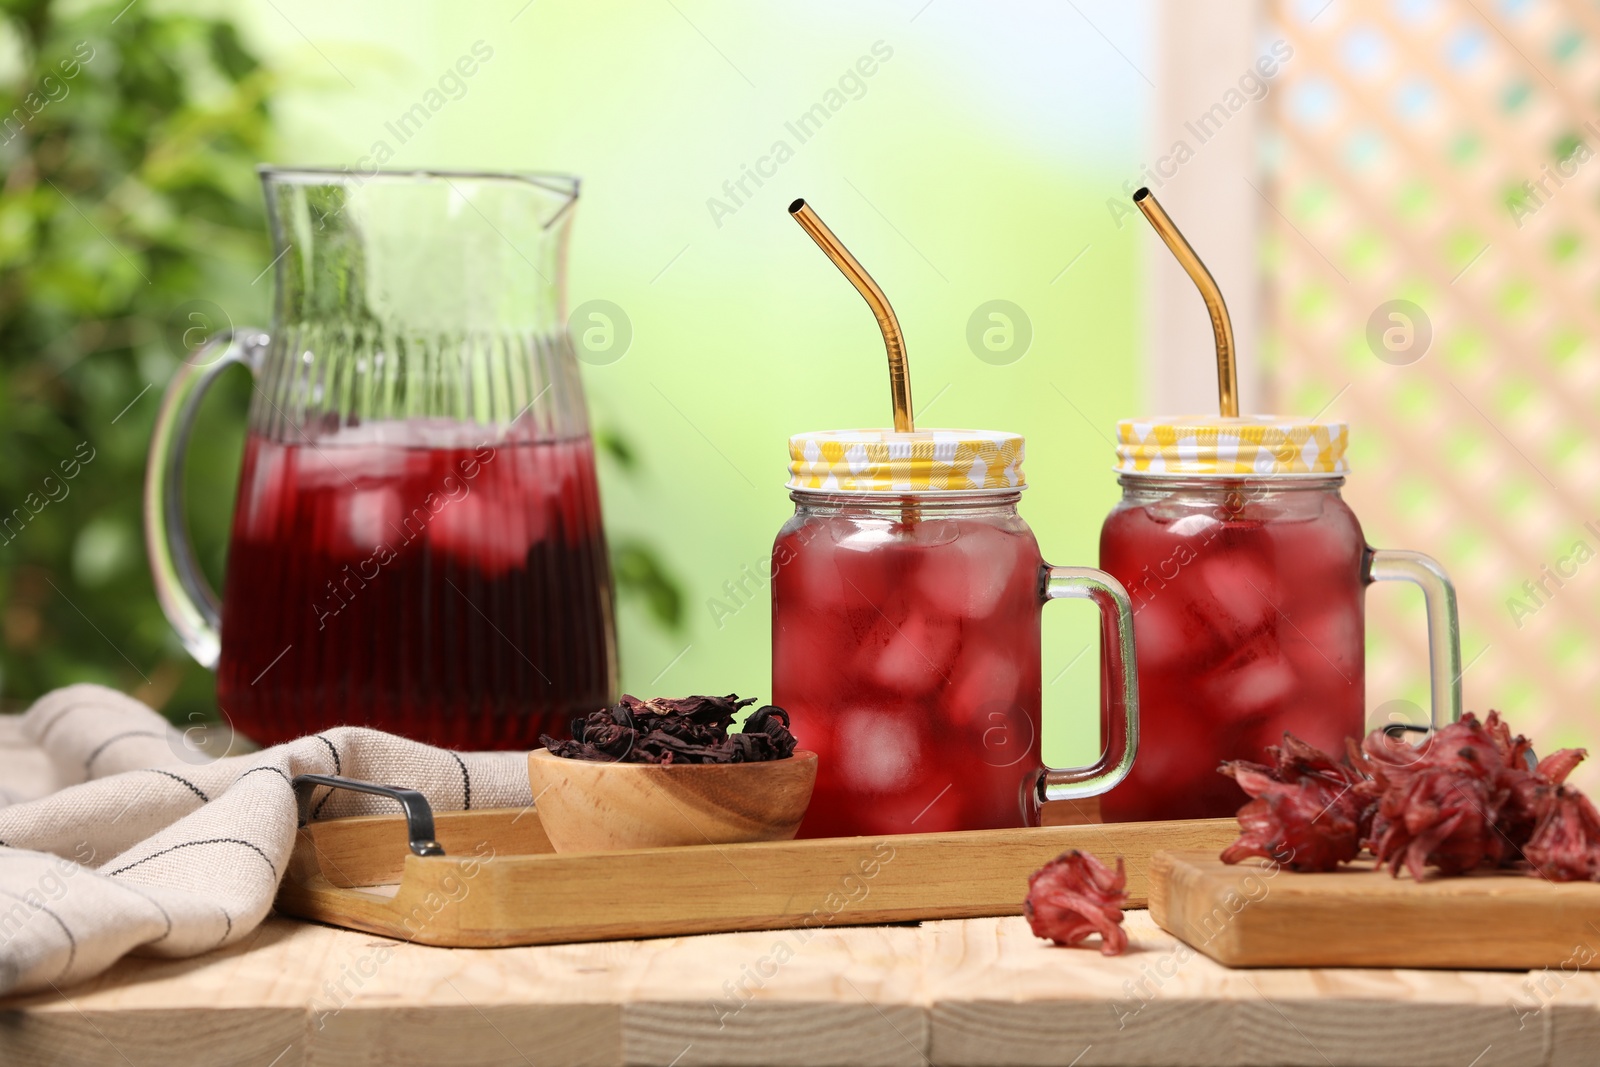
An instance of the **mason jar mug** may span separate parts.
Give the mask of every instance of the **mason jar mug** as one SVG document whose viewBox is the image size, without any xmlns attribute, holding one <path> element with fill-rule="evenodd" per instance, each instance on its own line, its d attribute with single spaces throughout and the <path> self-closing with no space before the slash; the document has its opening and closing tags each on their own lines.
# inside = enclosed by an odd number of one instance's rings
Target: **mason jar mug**
<svg viewBox="0 0 1600 1067">
<path fill-rule="evenodd" d="M 1038 823 L 1041 801 L 1098 795 L 1124 779 L 1133 763 L 1139 734 L 1131 603 L 1117 580 L 1093 568 L 1049 566 L 1021 515 L 1023 439 L 1016 434 L 961 430 L 898 432 L 861 430 L 810 433 L 792 437 L 790 494 L 796 510 L 777 536 L 773 559 L 773 700 L 790 713 L 799 742 L 819 755 L 817 784 L 800 836 L 886 834 L 1024 826 Z M 1108 723 L 1101 757 L 1088 767 L 1047 768 L 1040 757 L 1041 611 L 1045 602 L 1066 597 L 1091 599 L 1103 613 Z"/>
<path fill-rule="evenodd" d="M 1341 753 L 1346 739 L 1365 735 L 1365 590 L 1374 581 L 1403 580 L 1420 585 L 1426 600 L 1434 727 L 1459 718 L 1461 668 L 1454 588 L 1438 563 L 1421 553 L 1372 549 L 1340 491 L 1347 473 L 1345 425 L 1260 416 L 1242 419 L 1184 418 L 1120 423 L 1118 477 L 1124 493 L 1101 529 L 1100 565 L 1126 587 L 1133 607 L 1143 727 L 1140 760 L 1125 782 L 1101 799 L 1107 821 L 1233 816 L 1246 797 L 1232 780 L 1216 772 L 1221 761 L 1241 758 L 1260 761 L 1286 731 L 1326 751 Z"/>
</svg>

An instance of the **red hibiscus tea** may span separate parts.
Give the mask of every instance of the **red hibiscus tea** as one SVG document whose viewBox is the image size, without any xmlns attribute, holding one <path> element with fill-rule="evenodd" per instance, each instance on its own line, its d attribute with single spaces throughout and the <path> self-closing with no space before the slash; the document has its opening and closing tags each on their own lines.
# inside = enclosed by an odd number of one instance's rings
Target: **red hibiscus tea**
<svg viewBox="0 0 1600 1067">
<path fill-rule="evenodd" d="M 774 702 L 788 710 L 800 745 L 818 753 L 818 780 L 800 836 L 904 833 L 1019 825 L 1041 767 L 1037 731 L 1040 703 L 1040 554 L 1032 534 L 1018 522 L 1012 529 L 980 518 L 926 518 L 914 524 L 840 515 L 795 521 L 780 534 L 774 554 Z"/>
<path fill-rule="evenodd" d="M 1114 692 L 1107 749 L 1091 767 L 1047 768 L 1040 757 L 1041 611 L 1047 600 L 1074 597 L 1096 600 L 1116 650 L 1131 646 L 1132 614 L 1126 596 L 1104 573 L 1088 568 L 1048 567 L 1019 509 L 1024 442 L 1019 435 L 984 430 L 842 430 L 798 435 L 790 439 L 790 489 L 796 515 L 779 531 L 773 554 L 773 701 L 789 711 L 798 745 L 819 755 L 815 791 L 800 833 L 802 837 L 896 834 L 1036 825 L 1042 800 L 1096 796 L 1124 777 L 1139 724 L 1131 663 L 1118 650 L 1109 673 Z"/>
<path fill-rule="evenodd" d="M 1137 761 L 1126 781 L 1102 797 L 1102 813 L 1112 821 L 1232 816 L 1247 799 L 1232 779 L 1217 773 L 1225 760 L 1264 761 L 1286 731 L 1322 750 L 1341 752 L 1345 738 L 1364 735 L 1364 591 L 1374 581 L 1407 581 L 1421 588 L 1426 604 L 1433 729 L 1459 718 L 1461 666 L 1454 590 L 1438 561 L 1413 551 L 1368 547 L 1359 522 L 1340 495 L 1347 473 L 1345 424 L 1274 416 L 1227 417 L 1185 416 L 1158 420 L 1124 420 L 1118 424 L 1118 472 L 1124 495 L 1101 528 L 1101 566 L 1124 584 L 1132 598 L 1144 727 Z"/>
<path fill-rule="evenodd" d="M 1142 712 L 1141 749 L 1128 780 L 1101 798 L 1102 812 L 1110 821 L 1232 816 L 1246 799 L 1233 780 L 1216 773 L 1225 759 L 1263 759 L 1266 746 L 1279 744 L 1285 730 L 1327 751 L 1341 751 L 1345 738 L 1364 734 L 1364 542 L 1359 522 L 1333 487 L 1269 490 L 1225 489 L 1135 493 L 1109 516 L 1101 534 L 1101 566 L 1120 580 L 1132 597 Z"/>
<path fill-rule="evenodd" d="M 253 434 L 247 440 L 228 567 L 218 682 L 220 704 L 238 729 L 264 745 L 287 740 L 333 722 L 376 727 L 439 745 L 461 748 L 536 748 L 541 733 L 567 737 L 571 719 L 609 703 L 615 684 L 615 652 L 611 635 L 611 588 L 590 444 L 586 438 L 468 443 L 457 425 L 417 420 L 347 428 L 309 443 L 284 443 Z"/>
</svg>

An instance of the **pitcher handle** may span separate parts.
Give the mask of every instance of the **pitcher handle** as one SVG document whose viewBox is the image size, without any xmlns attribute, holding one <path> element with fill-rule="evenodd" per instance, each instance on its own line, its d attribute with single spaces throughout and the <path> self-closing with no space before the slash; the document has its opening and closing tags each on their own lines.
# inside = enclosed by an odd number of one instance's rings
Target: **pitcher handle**
<svg viewBox="0 0 1600 1067">
<path fill-rule="evenodd" d="M 1414 551 L 1369 549 L 1367 556 L 1367 581 L 1407 581 L 1420 587 L 1424 595 L 1427 619 L 1430 671 L 1431 724 L 1435 731 L 1460 719 L 1462 712 L 1461 676 L 1462 672 L 1457 598 L 1452 582 L 1440 564 L 1430 557 Z"/>
<path fill-rule="evenodd" d="M 1108 623 L 1113 630 L 1102 642 L 1106 670 L 1103 675 L 1112 689 L 1108 695 L 1110 737 L 1095 764 L 1073 768 L 1046 768 L 1039 777 L 1039 798 L 1046 802 L 1087 798 L 1106 792 L 1127 778 L 1138 750 L 1139 718 L 1132 603 L 1123 586 L 1111 574 L 1088 567 L 1047 567 L 1045 601 L 1067 598 L 1092 600 L 1100 610 L 1103 628 Z"/>
<path fill-rule="evenodd" d="M 183 472 L 188 443 L 200 401 L 223 370 L 234 364 L 244 364 L 257 373 L 269 336 L 257 329 L 219 331 L 200 345 L 179 366 L 167 388 L 154 427 L 148 460 L 143 506 L 143 523 L 155 590 L 162 609 L 187 650 L 203 666 L 215 669 L 220 649 L 220 601 L 201 570 L 188 534 L 183 505 Z"/>
</svg>

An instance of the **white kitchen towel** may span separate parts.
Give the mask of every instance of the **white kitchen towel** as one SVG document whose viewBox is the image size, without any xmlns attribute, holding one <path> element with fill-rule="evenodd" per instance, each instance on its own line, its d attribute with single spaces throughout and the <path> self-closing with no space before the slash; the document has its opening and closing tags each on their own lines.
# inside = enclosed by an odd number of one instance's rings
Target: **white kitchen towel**
<svg viewBox="0 0 1600 1067">
<path fill-rule="evenodd" d="M 62 988 L 105 970 L 125 953 L 187 958 L 246 937 L 267 915 L 293 846 L 298 814 L 289 780 L 300 773 L 333 774 L 420 790 L 438 810 L 531 805 L 525 752 L 457 754 L 365 728 L 339 727 L 249 755 L 200 762 L 181 734 L 156 712 L 124 694 L 96 685 L 75 685 L 44 696 L 20 718 L 20 737 L 48 757 L 61 788 L 42 798 L 7 804 L 8 760 L 36 771 L 38 751 L 0 747 L 0 993 Z M 342 790 L 320 790 L 313 804 L 315 819 L 397 811 L 392 801 Z"/>
</svg>

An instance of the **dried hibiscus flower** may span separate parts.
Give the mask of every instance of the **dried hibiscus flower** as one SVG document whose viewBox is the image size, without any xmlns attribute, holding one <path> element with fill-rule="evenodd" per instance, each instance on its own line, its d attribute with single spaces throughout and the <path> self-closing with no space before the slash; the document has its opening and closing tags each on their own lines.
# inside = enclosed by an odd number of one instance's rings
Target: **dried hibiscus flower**
<svg viewBox="0 0 1600 1067">
<path fill-rule="evenodd" d="M 1035 935 L 1065 946 L 1079 945 L 1095 932 L 1101 935 L 1100 951 L 1106 956 L 1121 954 L 1127 946 L 1122 907 L 1127 898 L 1124 862 L 1119 855 L 1115 873 L 1090 853 L 1073 850 L 1060 854 L 1031 876 L 1023 911 Z"/>
<path fill-rule="evenodd" d="M 1499 713 L 1492 710 L 1481 723 L 1471 712 L 1436 733 L 1416 748 L 1395 742 L 1376 731 L 1363 742 L 1359 754 L 1370 781 L 1363 789 L 1378 799 L 1378 807 L 1366 845 L 1395 874 L 1403 865 L 1414 879 L 1422 879 L 1430 866 L 1446 877 L 1486 866 L 1508 866 L 1525 861 L 1525 848 L 1553 802 L 1562 781 L 1585 755 L 1581 750 L 1560 750 L 1532 767 L 1532 742 L 1520 735 L 1513 736 Z"/>
<path fill-rule="evenodd" d="M 1232 777 L 1251 799 L 1237 814 L 1242 836 L 1220 854 L 1225 863 L 1236 863 L 1247 857 L 1266 857 L 1298 871 L 1327 871 L 1357 857 L 1369 818 L 1370 801 L 1357 790 L 1365 777 L 1351 765 L 1285 733 L 1282 746 L 1268 747 L 1269 765 L 1240 760 L 1224 764 L 1219 771 Z"/>
<path fill-rule="evenodd" d="M 1501 777 L 1507 793 L 1497 826 L 1518 847 L 1531 840 L 1537 828 L 1557 798 L 1558 793 L 1569 774 L 1586 755 L 1583 749 L 1563 749 L 1550 754 L 1530 768 L 1530 757 L 1524 757 L 1516 764 L 1507 768 Z"/>
<path fill-rule="evenodd" d="M 1505 841 L 1495 826 L 1495 813 L 1502 804 L 1489 780 L 1443 767 L 1432 767 L 1410 775 L 1403 784 L 1389 788 L 1382 794 L 1368 844 L 1380 864 L 1387 864 L 1395 874 L 1403 864 L 1415 881 L 1424 879 L 1426 866 L 1436 867 L 1445 877 L 1460 874 L 1484 865 L 1497 866 L 1506 858 Z"/>
<path fill-rule="evenodd" d="M 1600 881 L 1600 810 L 1583 794 L 1574 788 L 1558 785 L 1549 794 L 1538 823 L 1522 852 L 1535 874 L 1553 881 Z"/>
<path fill-rule="evenodd" d="M 1286 734 L 1283 747 L 1269 749 L 1270 764 L 1236 761 L 1223 767 L 1252 798 L 1238 813 L 1243 835 L 1221 855 L 1230 864 L 1248 856 L 1269 856 L 1297 870 L 1330 870 L 1367 848 L 1395 875 L 1403 867 L 1419 881 L 1430 867 L 1446 877 L 1485 867 L 1519 866 L 1553 880 L 1600 880 L 1600 812 L 1579 792 L 1562 784 L 1586 753 L 1572 749 L 1555 752 L 1534 764 L 1532 742 L 1512 732 L 1497 711 L 1480 721 L 1471 712 L 1415 747 L 1379 729 L 1359 743 L 1347 741 L 1347 757 L 1340 761 Z"/>
<path fill-rule="evenodd" d="M 787 758 L 795 751 L 796 741 L 789 728 L 791 719 L 784 709 L 769 705 L 750 713 L 740 733 L 728 733 L 738 712 L 755 701 L 731 694 L 725 697 L 695 696 L 676 699 L 654 698 L 643 700 L 624 694 L 620 703 L 572 721 L 573 740 L 559 740 L 546 735 L 540 740 L 556 756 L 594 761 L 661 764 L 759 762 Z"/>
</svg>

